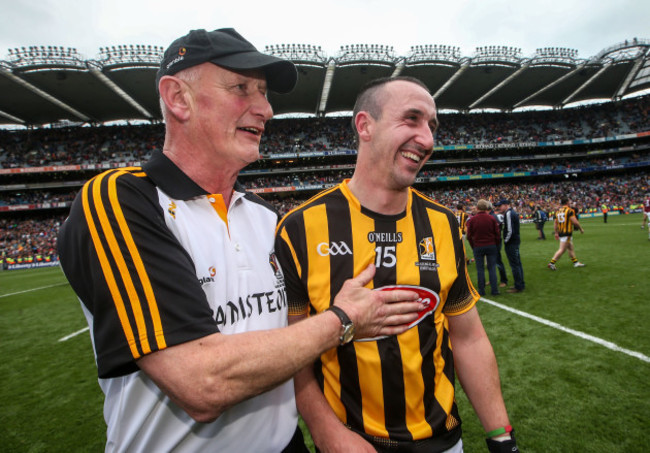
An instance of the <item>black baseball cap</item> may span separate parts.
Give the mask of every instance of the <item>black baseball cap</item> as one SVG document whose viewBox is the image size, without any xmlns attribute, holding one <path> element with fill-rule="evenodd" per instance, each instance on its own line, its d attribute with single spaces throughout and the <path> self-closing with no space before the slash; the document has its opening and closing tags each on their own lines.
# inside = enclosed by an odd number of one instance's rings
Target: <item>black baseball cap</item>
<svg viewBox="0 0 650 453">
<path fill-rule="evenodd" d="M 509 205 L 510 203 L 508 199 L 502 199 L 495 203 L 494 202 L 494 206 L 497 207 L 505 204 Z"/>
<path fill-rule="evenodd" d="M 173 75 L 182 70 L 207 62 L 232 70 L 262 69 L 265 73 L 269 90 L 282 94 L 290 92 L 295 86 L 297 79 L 297 70 L 292 62 L 273 56 L 261 53 L 248 41 L 232 28 L 223 28 L 208 32 L 204 29 L 191 30 L 188 34 L 173 41 L 164 54 L 156 78 L 156 88 L 164 75 Z"/>
</svg>

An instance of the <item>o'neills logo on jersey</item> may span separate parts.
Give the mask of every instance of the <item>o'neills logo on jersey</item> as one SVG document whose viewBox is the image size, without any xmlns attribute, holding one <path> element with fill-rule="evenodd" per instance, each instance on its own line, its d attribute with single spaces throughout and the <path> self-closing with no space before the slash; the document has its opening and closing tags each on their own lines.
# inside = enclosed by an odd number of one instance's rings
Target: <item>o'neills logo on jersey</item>
<svg viewBox="0 0 650 453">
<path fill-rule="evenodd" d="M 393 285 L 376 288 L 374 290 L 381 291 L 406 290 L 417 292 L 419 296 L 418 302 L 423 303 L 423 308 L 418 313 L 418 317 L 408 325 L 409 329 L 420 323 L 426 318 L 434 313 L 440 303 L 440 298 L 438 294 L 430 289 L 425 287 L 406 285 Z M 381 336 L 368 339 L 354 340 L 357 341 L 373 341 L 387 338 L 387 336 Z"/>
<path fill-rule="evenodd" d="M 370 243 L 401 243 L 403 240 L 401 232 L 388 233 L 386 232 L 368 232 L 367 238 Z"/>
<path fill-rule="evenodd" d="M 175 219 L 176 211 L 177 206 L 175 205 L 174 201 L 171 201 L 168 207 L 168 211 L 171 216 Z"/>
<path fill-rule="evenodd" d="M 327 243 L 321 243 L 317 245 L 317 253 L 321 256 L 332 256 L 352 254 L 350 247 L 343 241 L 338 242 L 334 241 L 329 244 Z"/>
<path fill-rule="evenodd" d="M 434 271 L 440 266 L 436 261 L 435 245 L 432 237 L 427 237 L 422 239 L 421 239 L 418 245 L 420 261 L 414 263 L 422 270 L 430 271 Z"/>
</svg>

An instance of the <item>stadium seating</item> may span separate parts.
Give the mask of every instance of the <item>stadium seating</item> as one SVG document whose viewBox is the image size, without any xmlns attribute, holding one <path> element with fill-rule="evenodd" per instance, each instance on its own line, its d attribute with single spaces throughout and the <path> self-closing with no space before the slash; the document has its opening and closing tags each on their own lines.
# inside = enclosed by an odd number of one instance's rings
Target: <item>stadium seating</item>
<svg viewBox="0 0 650 453">
<path fill-rule="evenodd" d="M 648 170 L 650 166 L 650 95 L 618 102 L 558 111 L 532 111 L 520 113 L 440 114 L 440 127 L 436 134 L 436 147 L 433 155 L 418 177 L 415 187 L 450 208 L 459 202 L 471 204 L 478 199 L 510 198 L 525 217 L 530 215 L 532 206 L 539 204 L 552 213 L 561 193 L 576 200 L 581 213 L 595 212 L 604 202 L 611 210 L 632 211 L 648 191 Z M 76 193 L 84 182 L 105 169 L 142 164 L 154 150 L 161 148 L 164 136 L 163 125 L 136 125 L 18 130 L 0 130 L 0 257 L 4 263 L 56 259 L 56 234 Z M 355 147 L 349 117 L 276 119 L 269 122 L 260 148 L 262 159 L 243 170 L 239 178 L 246 187 L 273 202 L 283 214 L 317 191 L 333 185 L 350 176 L 354 169 Z"/>
</svg>

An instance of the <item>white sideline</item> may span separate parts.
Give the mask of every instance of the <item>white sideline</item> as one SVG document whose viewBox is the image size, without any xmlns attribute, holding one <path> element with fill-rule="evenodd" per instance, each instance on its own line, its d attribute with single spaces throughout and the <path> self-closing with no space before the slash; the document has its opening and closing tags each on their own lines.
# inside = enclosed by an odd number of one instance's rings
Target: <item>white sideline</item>
<svg viewBox="0 0 650 453">
<path fill-rule="evenodd" d="M 623 348 L 613 343 L 591 335 L 572 329 L 563 326 L 559 324 L 531 314 L 510 307 L 485 298 L 481 296 L 481 300 L 486 303 L 529 319 L 578 337 L 595 343 L 617 352 L 621 352 L 627 355 L 634 357 L 647 363 L 650 363 L 650 357 L 638 352 Z M 57 340 L 61 342 L 65 341 L 89 330 L 89 326 Z"/>
<path fill-rule="evenodd" d="M 613 343 L 591 335 L 572 329 L 563 326 L 559 324 L 519 310 L 510 307 L 482 297 L 481 300 L 491 305 L 538 322 L 548 326 L 600 345 L 617 352 L 621 352 L 628 355 L 636 358 L 648 363 L 650 363 L 650 357 L 638 352 L 623 348 Z"/>
<path fill-rule="evenodd" d="M 22 291 L 0 295 L 0 298 L 5 297 L 16 295 L 39 290 L 46 289 L 58 286 L 68 285 L 68 282 L 64 282 L 55 284 L 42 287 L 34 288 Z M 62 342 L 74 337 L 89 330 L 89 327 L 85 327 L 85 328 L 61 338 L 57 342 Z"/>
<path fill-rule="evenodd" d="M 89 327 L 86 327 L 82 329 L 59 339 L 58 342 L 62 342 L 74 337 L 89 330 Z"/>
<path fill-rule="evenodd" d="M 13 293 L 4 294 L 0 295 L 0 298 L 7 297 L 11 296 L 39 290 L 46 289 L 59 286 L 68 285 L 68 282 L 64 282 L 56 284 L 55 284 L 42 287 L 34 288 L 26 290 Z"/>
</svg>

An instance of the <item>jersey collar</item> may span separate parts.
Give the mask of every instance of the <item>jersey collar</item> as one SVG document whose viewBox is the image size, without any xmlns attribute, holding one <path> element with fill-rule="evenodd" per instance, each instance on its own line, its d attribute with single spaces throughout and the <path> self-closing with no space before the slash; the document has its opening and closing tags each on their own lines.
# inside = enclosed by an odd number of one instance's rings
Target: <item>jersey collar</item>
<svg viewBox="0 0 650 453">
<path fill-rule="evenodd" d="M 155 150 L 148 162 L 144 164 L 143 169 L 156 185 L 164 192 L 171 197 L 178 200 L 188 200 L 195 197 L 207 195 L 208 193 L 196 183 L 179 168 L 163 153 L 159 150 Z M 243 193 L 244 189 L 237 181 L 234 188 L 235 192 Z"/>
</svg>

